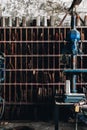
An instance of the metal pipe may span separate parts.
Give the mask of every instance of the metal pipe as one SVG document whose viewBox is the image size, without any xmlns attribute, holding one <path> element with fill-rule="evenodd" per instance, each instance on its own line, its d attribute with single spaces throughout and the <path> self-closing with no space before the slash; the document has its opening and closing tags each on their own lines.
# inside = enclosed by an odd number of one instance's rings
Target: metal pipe
<svg viewBox="0 0 87 130">
<path fill-rule="evenodd" d="M 73 14 L 72 13 L 71 20 L 71 29 L 75 29 L 76 21 L 76 16 Z"/>
<path fill-rule="evenodd" d="M 72 92 L 75 93 L 77 92 L 76 87 L 76 75 L 73 75 L 73 87 Z"/>
<path fill-rule="evenodd" d="M 68 69 L 63 71 L 65 72 L 63 73 L 73 73 L 71 74 L 76 73 L 74 74 L 83 73 L 87 73 L 87 69 L 74 69 L 76 70 L 72 69 Z"/>
<path fill-rule="evenodd" d="M 74 73 L 73 77 L 72 81 L 73 79 L 72 83 L 73 81 L 72 85 L 73 83 L 73 87 L 72 92 L 74 93 L 78 92 L 76 90 L 76 75 Z M 77 59 L 76 55 L 73 55 L 73 68 L 75 71 L 76 67 L 76 57 Z"/>
<path fill-rule="evenodd" d="M 66 80 L 65 84 L 66 90 L 66 94 L 70 94 L 70 80 Z"/>
</svg>

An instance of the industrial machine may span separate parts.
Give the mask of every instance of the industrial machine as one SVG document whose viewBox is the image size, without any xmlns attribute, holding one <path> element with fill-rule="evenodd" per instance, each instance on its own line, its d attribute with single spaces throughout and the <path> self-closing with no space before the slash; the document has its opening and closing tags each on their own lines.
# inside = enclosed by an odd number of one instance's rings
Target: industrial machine
<svg viewBox="0 0 87 130">
<path fill-rule="evenodd" d="M 80 114 L 79 118 L 84 121 L 82 122 L 87 122 L 87 103 L 86 97 L 85 93 L 79 93 L 77 92 L 76 83 L 76 79 L 78 74 L 81 73 L 87 73 L 87 70 L 85 69 L 79 70 L 81 69 L 77 69 L 77 55 L 80 54 L 81 56 L 82 52 L 80 49 L 80 45 L 79 43 L 80 37 L 80 33 L 76 28 L 76 16 L 77 14 L 75 9 L 75 5 L 79 5 L 82 0 L 73 0 L 71 7 L 69 8 L 67 12 L 71 15 L 71 30 L 70 30 L 66 39 L 67 43 L 66 46 L 68 45 L 67 50 L 68 50 L 68 54 L 72 55 L 71 56 L 71 69 L 67 69 L 66 67 L 63 72 L 65 73 L 66 77 L 65 89 L 65 93 L 60 97 L 61 99 L 60 101 L 59 99 L 59 103 L 56 95 L 55 108 L 55 130 L 58 130 L 59 126 L 59 107 L 62 106 L 63 106 L 64 109 L 64 106 L 67 106 L 67 108 L 73 108 L 71 107 L 74 106 L 75 117 L 76 121 L 75 130 L 77 130 L 78 117 L 79 113 L 81 113 L 82 110 L 82 117 Z M 61 26 L 61 24 L 67 15 L 68 14 L 66 14 L 60 24 Z M 85 116 L 86 118 L 84 118 L 84 112 L 86 116 Z M 83 22 L 81 18 L 80 18 L 82 22 Z M 69 112 L 70 109 L 68 109 Z M 65 51 L 66 53 L 66 50 Z"/>
<path fill-rule="evenodd" d="M 74 12 L 75 11 L 72 11 L 71 16 L 71 29 L 70 31 L 67 39 L 69 40 L 67 41 L 71 49 L 71 55 L 72 55 L 71 59 L 72 65 L 72 69 L 68 70 L 70 69 L 64 71 L 64 72 L 66 75 L 66 79 L 68 78 L 71 73 L 72 75 L 72 81 L 70 78 L 71 82 L 70 80 L 71 84 L 69 85 L 72 85 L 72 90 L 71 92 L 70 88 L 68 88 L 69 90 L 68 94 L 67 91 L 64 95 L 64 102 L 79 102 L 80 100 L 84 100 L 85 98 L 85 94 L 81 93 L 81 94 L 79 93 L 78 95 L 76 88 L 76 77 L 78 73 L 86 72 L 84 71 L 86 70 L 78 71 L 80 70 L 76 69 L 77 63 L 77 54 L 81 53 L 80 52 L 79 50 L 80 44 L 79 46 L 80 34 L 78 30 L 77 30 L 75 25 L 76 23 L 76 16 Z M 66 87 L 71 87 L 68 85 L 66 85 Z"/>
<path fill-rule="evenodd" d="M 69 49 L 68 48 L 69 52 L 67 52 L 71 54 L 71 56 L 72 68 L 70 69 L 65 69 L 64 72 L 66 75 L 66 80 L 70 81 L 70 83 L 66 84 L 66 91 L 64 95 L 64 102 L 69 102 L 67 103 L 71 102 L 75 103 L 81 101 L 81 100 L 85 100 L 86 98 L 84 93 L 77 93 L 76 84 L 76 78 L 79 72 L 80 73 L 87 73 L 87 71 L 85 70 L 81 70 L 77 69 L 77 55 L 80 54 L 81 56 L 82 52 L 80 49 L 80 45 L 79 43 L 80 37 L 80 33 L 76 28 L 76 18 L 75 5 L 79 5 L 81 1 L 81 0 L 80 1 L 76 0 L 77 1 L 73 0 L 73 2 L 71 6 L 68 10 L 69 12 L 70 10 L 71 18 L 71 29 L 68 34 L 68 37 L 66 38 Z M 72 75 L 72 79 L 69 79 L 70 75 Z M 72 87 L 72 91 L 71 89 Z"/>
</svg>

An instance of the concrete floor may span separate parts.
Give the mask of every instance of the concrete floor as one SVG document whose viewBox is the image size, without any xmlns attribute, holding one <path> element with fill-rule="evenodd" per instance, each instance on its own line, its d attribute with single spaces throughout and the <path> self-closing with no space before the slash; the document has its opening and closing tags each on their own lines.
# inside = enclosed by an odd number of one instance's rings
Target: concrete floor
<svg viewBox="0 0 87 130">
<path fill-rule="evenodd" d="M 0 128 L 1 126 L 0 130 L 55 130 L 55 126 L 53 122 L 49 121 L 51 122 L 39 122 L 41 121 L 37 122 L 27 122 L 21 121 L 23 122 L 18 122 L 14 121 L 16 122 L 1 122 L 0 125 L 1 123 Z M 59 130 L 76 130 L 75 127 L 75 123 L 67 123 L 61 122 L 59 125 Z M 87 126 L 79 123 L 78 126 L 77 130 L 87 130 Z"/>
</svg>

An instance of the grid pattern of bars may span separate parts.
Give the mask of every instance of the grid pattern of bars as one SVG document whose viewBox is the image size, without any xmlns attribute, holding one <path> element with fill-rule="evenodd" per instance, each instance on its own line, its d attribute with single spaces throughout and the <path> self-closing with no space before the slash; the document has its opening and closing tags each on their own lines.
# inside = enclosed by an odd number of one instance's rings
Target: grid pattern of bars
<svg viewBox="0 0 87 130">
<path fill-rule="evenodd" d="M 71 54 L 65 54 L 64 56 L 65 51 L 64 48 L 67 43 L 65 40 L 68 33 L 70 29 L 69 27 L 66 28 L 62 27 L 58 27 L 54 28 L 50 27 L 8 27 L 3 28 L 4 27 L 0 28 L 0 49 L 5 55 L 5 80 L 2 84 L 3 92 L 2 94 L 7 104 L 20 104 L 47 103 L 51 103 L 53 100 L 55 94 L 57 93 L 61 94 L 64 92 L 66 76 L 63 74 L 63 70 L 67 68 L 71 68 L 72 64 L 70 60 L 71 56 Z M 86 37 L 87 33 L 86 34 L 87 28 L 86 27 L 82 27 L 77 29 L 81 32 L 81 37 L 80 46 L 83 52 L 82 55 L 78 55 L 77 58 L 77 68 L 86 69 L 87 67 L 87 35 Z M 84 74 L 79 74 L 77 78 L 77 84 L 76 84 L 79 89 L 77 90 L 79 90 L 84 86 L 86 85 L 87 79 L 86 73 L 82 73 Z"/>
</svg>

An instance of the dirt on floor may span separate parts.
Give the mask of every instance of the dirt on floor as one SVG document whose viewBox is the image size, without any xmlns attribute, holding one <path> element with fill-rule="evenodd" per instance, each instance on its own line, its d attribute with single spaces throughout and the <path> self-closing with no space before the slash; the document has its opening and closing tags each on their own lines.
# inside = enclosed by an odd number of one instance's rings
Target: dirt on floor
<svg viewBox="0 0 87 130">
<path fill-rule="evenodd" d="M 24 122 L 26 121 L 19 122 L 13 121 L 15 122 L 1 122 L 0 125 L 0 130 L 55 130 L 55 126 L 54 123 L 50 121 L 51 122 L 39 122 L 41 121 L 37 122 Z M 60 123 L 59 124 L 59 130 L 87 130 L 87 126 L 83 124 L 78 123 L 77 125 L 77 129 L 75 123 L 66 123 L 62 122 Z"/>
</svg>

